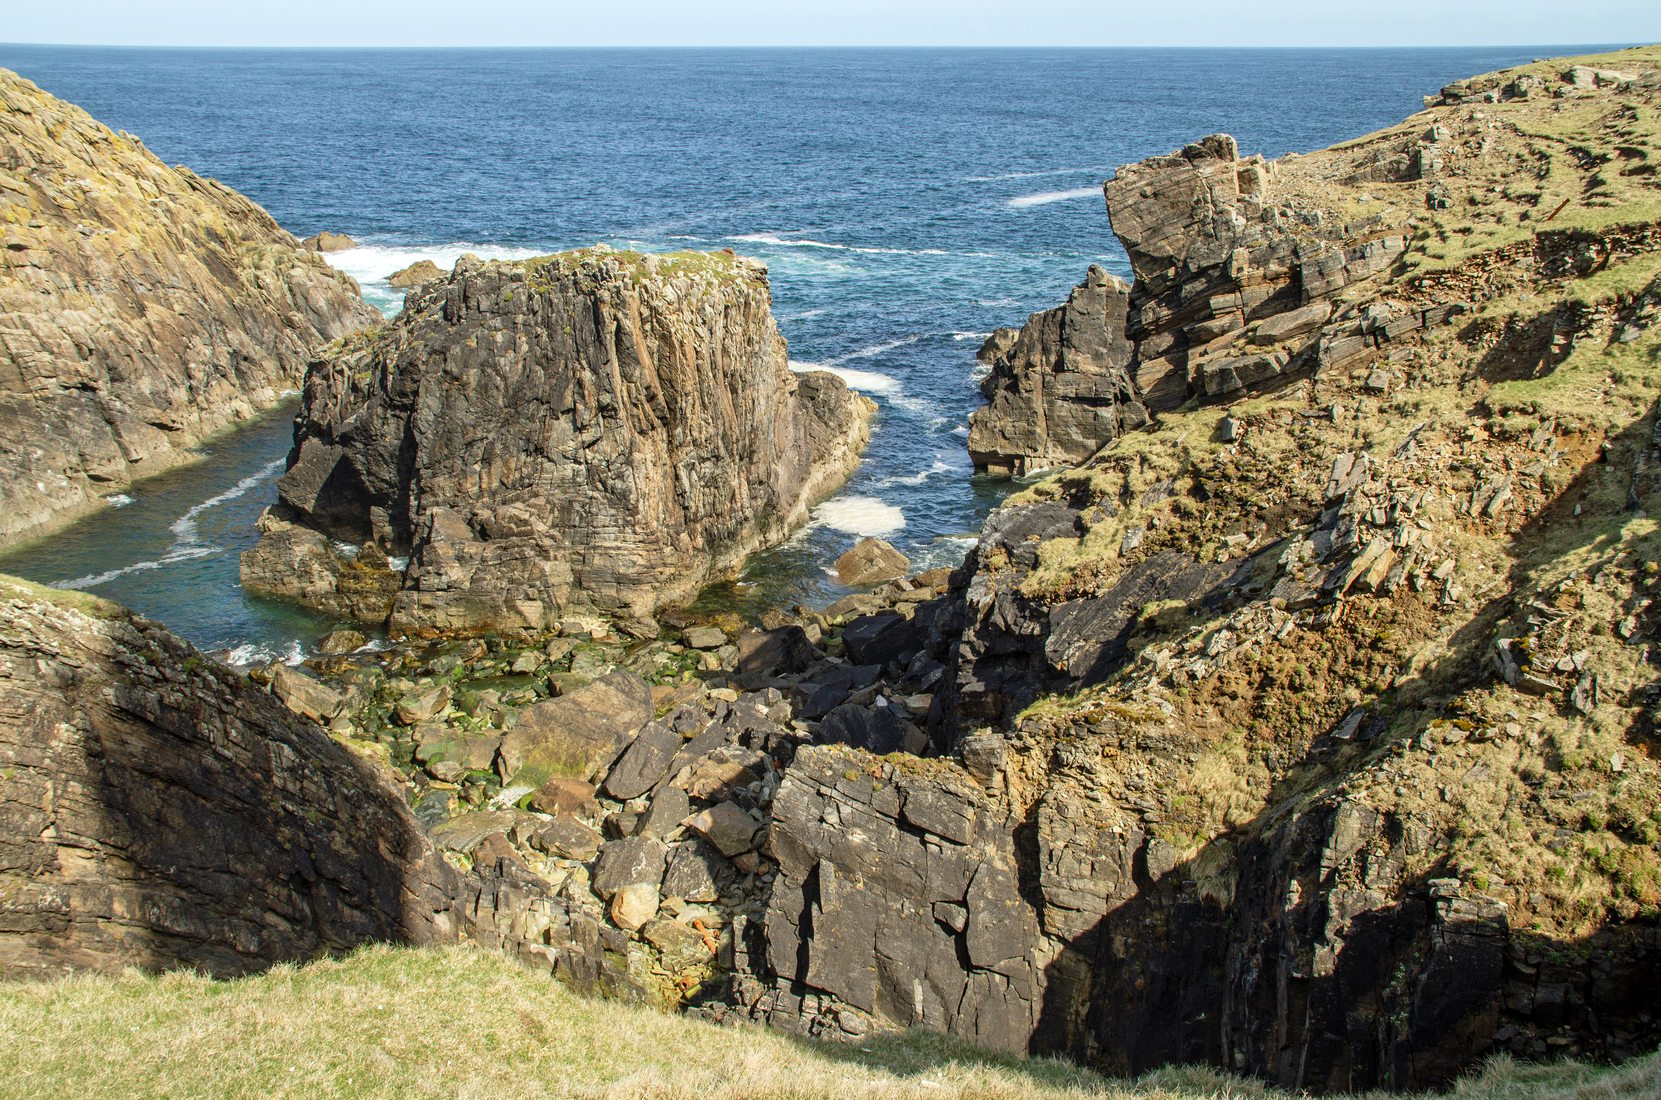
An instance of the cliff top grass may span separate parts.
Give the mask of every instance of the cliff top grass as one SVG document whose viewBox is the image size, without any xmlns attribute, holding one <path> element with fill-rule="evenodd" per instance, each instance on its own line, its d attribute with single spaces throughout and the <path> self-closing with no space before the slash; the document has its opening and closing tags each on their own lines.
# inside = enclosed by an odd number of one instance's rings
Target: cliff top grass
<svg viewBox="0 0 1661 1100">
<path fill-rule="evenodd" d="M 1169 1069 L 1132 1081 L 1111 1081 L 1076 1066 L 1047 1059 L 1021 1060 L 987 1053 L 940 1036 L 918 1032 L 843 1045 L 806 1041 L 752 1027 L 730 1028 L 624 1004 L 584 999 L 500 956 L 465 947 L 423 950 L 382 946 L 363 949 L 341 960 L 280 967 L 257 977 L 222 982 L 188 974 L 73 977 L 50 983 L 0 986 L 0 1071 L 16 1095 L 51 1098 L 186 1096 L 309 1098 L 407 1096 L 688 1098 L 987 1098 L 1170 1100 L 1277 1098 L 1291 1094 L 1205 1069 Z M 1459 1083 L 1450 1095 L 1466 1100 L 1594 1100 L 1656 1095 L 1661 1088 L 1661 1057 L 1652 1055 L 1610 1070 L 1574 1064 L 1524 1067 L 1501 1059 Z"/>
<path fill-rule="evenodd" d="M 731 250 L 704 251 L 690 250 L 656 253 L 616 249 L 603 244 L 505 263 L 524 271 L 531 277 L 533 289 L 545 289 L 537 284 L 537 277 L 556 273 L 561 275 L 588 274 L 615 271 L 637 282 L 655 278 L 687 277 L 715 282 L 738 282 L 765 279 L 767 267 L 759 261 L 740 256 Z"/>
</svg>

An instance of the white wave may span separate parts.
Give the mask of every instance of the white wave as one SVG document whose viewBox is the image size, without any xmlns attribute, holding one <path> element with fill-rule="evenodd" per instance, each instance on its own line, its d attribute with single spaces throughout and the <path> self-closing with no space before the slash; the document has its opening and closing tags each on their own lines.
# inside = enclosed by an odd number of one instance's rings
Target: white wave
<svg viewBox="0 0 1661 1100">
<path fill-rule="evenodd" d="M 826 501 L 815 508 L 813 514 L 813 524 L 860 536 L 879 536 L 891 534 L 900 530 L 906 525 L 902 510 L 875 497 L 859 496 L 846 496 Z"/>
<path fill-rule="evenodd" d="M 134 503 L 134 498 L 127 494 L 121 493 L 117 493 L 103 497 L 104 502 L 114 508 L 122 508 Z"/>
<path fill-rule="evenodd" d="M 331 546 L 336 554 L 349 561 L 354 561 L 360 549 L 358 545 L 340 540 L 331 540 Z"/>
<path fill-rule="evenodd" d="M 1025 208 L 1094 196 L 1101 197 L 1102 191 L 1098 186 L 1065 190 L 1042 192 L 1008 199 L 1007 205 L 1013 208 Z"/>
<path fill-rule="evenodd" d="M 420 260 L 429 260 L 445 271 L 451 270 L 462 255 L 471 253 L 485 260 L 520 260 L 546 254 L 549 250 L 502 246 L 464 242 L 451 242 L 431 245 L 364 245 L 323 255 L 330 264 L 364 284 L 383 284 L 393 274 Z"/>
<path fill-rule="evenodd" d="M 998 182 L 1011 180 L 1090 173 L 1101 173 L 1112 169 L 1099 166 L 1090 166 L 1078 168 L 1070 168 L 1004 173 L 1003 174 L 965 177 L 965 182 Z"/>
<path fill-rule="evenodd" d="M 175 535 L 175 548 L 201 545 L 196 521 L 203 513 L 239 498 L 283 469 L 286 464 L 286 456 L 271 461 L 254 473 L 242 479 L 232 487 L 194 506 L 170 525 L 169 529 Z"/>
<path fill-rule="evenodd" d="M 989 338 L 992 334 L 989 332 L 952 332 L 950 335 L 954 341 L 963 341 L 970 340 L 983 341 Z"/>
<path fill-rule="evenodd" d="M 912 249 L 891 247 L 852 245 L 834 242 L 828 242 L 806 237 L 784 237 L 771 233 L 753 233 L 728 236 L 725 240 L 740 243 L 766 245 L 779 248 L 800 248 L 850 252 L 858 254 L 923 256 L 944 256 L 953 254 L 948 250 L 937 248 Z M 991 257 L 993 253 L 972 252 L 961 255 L 982 258 Z"/>
<path fill-rule="evenodd" d="M 945 473 L 951 473 L 962 468 L 960 464 L 956 464 L 946 461 L 938 455 L 930 467 L 909 475 L 898 475 L 890 477 L 878 483 L 879 487 L 896 485 L 919 486 L 932 477 Z"/>
<path fill-rule="evenodd" d="M 290 642 L 281 658 L 284 664 L 292 667 L 301 664 L 306 658 L 304 650 L 300 641 L 296 639 Z"/>
<path fill-rule="evenodd" d="M 983 300 L 976 300 L 976 304 L 983 307 L 994 308 L 1005 308 L 1017 306 L 1019 303 L 1017 299 L 1011 298 L 999 298 L 1001 299 Z"/>
<path fill-rule="evenodd" d="M 208 556 L 218 552 L 218 547 L 199 545 L 176 547 L 157 559 L 141 561 L 99 573 L 55 582 L 54 587 L 74 589 L 84 589 L 101 585 L 122 576 L 151 571 L 184 561 Z"/>
<path fill-rule="evenodd" d="M 409 567 L 410 560 L 408 556 L 388 556 L 388 566 L 391 571 L 398 572 L 405 572 Z"/>
<path fill-rule="evenodd" d="M 941 410 L 940 406 L 935 402 L 922 398 L 899 394 L 895 394 L 889 398 L 890 404 L 918 416 L 928 416 L 938 414 Z"/>
<path fill-rule="evenodd" d="M 966 438 L 970 434 L 970 430 L 967 425 L 961 424 L 952 429 L 952 435 Z"/>
<path fill-rule="evenodd" d="M 810 371 L 822 371 L 834 374 L 843 379 L 849 388 L 859 392 L 891 396 L 899 393 L 902 387 L 898 380 L 879 373 L 837 366 L 832 363 L 805 362 L 792 360 L 789 364 L 790 368 L 798 373 Z"/>
<path fill-rule="evenodd" d="M 864 347 L 837 357 L 831 361 L 834 365 L 858 359 L 874 357 L 899 348 L 914 344 L 925 338 L 923 334 L 915 334 L 880 344 Z"/>
<path fill-rule="evenodd" d="M 265 646 L 253 643 L 246 643 L 232 648 L 226 653 L 224 660 L 226 664 L 235 667 L 245 667 L 268 663 L 276 658 L 275 652 Z"/>
<path fill-rule="evenodd" d="M 970 534 L 938 536 L 929 546 L 911 554 L 913 572 L 920 572 L 944 566 L 956 567 L 978 543 L 978 536 Z"/>
</svg>

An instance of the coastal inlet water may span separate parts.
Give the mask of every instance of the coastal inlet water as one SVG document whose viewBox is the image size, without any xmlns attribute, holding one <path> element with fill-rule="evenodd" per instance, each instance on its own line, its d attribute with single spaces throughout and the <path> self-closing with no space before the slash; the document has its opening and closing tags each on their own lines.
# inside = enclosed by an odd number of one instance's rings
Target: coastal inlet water
<svg viewBox="0 0 1661 1100">
<path fill-rule="evenodd" d="M 1007 484 L 972 476 L 964 444 L 967 416 L 981 401 L 974 353 L 986 333 L 1060 302 L 1092 261 L 1129 274 L 1108 226 L 1099 184 L 1118 166 L 1224 130 L 1246 151 L 1273 155 L 1314 149 L 1399 121 L 1448 81 L 1562 49 L 1322 50 L 522 50 L 154 50 L 0 46 L 0 63 L 144 141 L 162 157 L 223 180 L 258 201 L 296 235 L 344 231 L 363 246 L 331 257 L 389 314 L 402 302 L 385 277 L 421 257 L 448 267 L 461 252 L 512 258 L 601 242 L 649 250 L 733 248 L 770 264 L 775 310 L 795 364 L 833 369 L 881 406 L 870 448 L 858 473 L 790 544 L 759 556 L 724 599 L 752 606 L 835 598 L 826 566 L 863 533 L 887 537 L 923 567 L 957 562 Z M 301 653 L 329 623 L 245 596 L 237 585 L 237 552 L 249 545 L 289 444 L 289 412 L 209 448 L 209 461 L 138 487 L 104 513 L 32 550 L 0 559 L 0 569 L 83 588 L 127 603 L 202 645 L 247 657 Z"/>
</svg>

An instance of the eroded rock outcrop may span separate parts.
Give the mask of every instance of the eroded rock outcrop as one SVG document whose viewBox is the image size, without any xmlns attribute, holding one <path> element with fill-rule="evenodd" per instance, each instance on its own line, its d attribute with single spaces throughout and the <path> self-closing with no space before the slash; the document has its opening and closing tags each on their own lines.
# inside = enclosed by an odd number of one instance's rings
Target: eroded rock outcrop
<svg viewBox="0 0 1661 1100">
<path fill-rule="evenodd" d="M 1064 305 L 1033 315 L 1022 329 L 998 329 L 981 348 L 977 357 L 990 368 L 981 388 L 990 403 L 971 415 L 968 448 L 975 467 L 997 473 L 1025 475 L 1037 470 L 1078 464 L 1121 432 L 1147 424 L 1148 410 L 1128 371 L 1134 350 L 1124 331 L 1130 287 L 1094 265 Z"/>
<path fill-rule="evenodd" d="M 12 73 L 0 69 L 0 467 L 0 544 L 42 534 L 132 482 L 190 458 L 189 447 L 270 407 L 297 386 L 314 346 L 362 328 L 379 316 L 361 301 L 354 282 L 304 250 L 257 205 L 216 181 L 165 165 L 130 134 L 118 134 Z"/>
<path fill-rule="evenodd" d="M 8 978 L 53 976 L 68 969 L 197 968 L 219 975 L 239 974 L 376 940 L 426 943 L 452 941 L 467 927 L 455 910 L 461 879 L 435 856 L 398 790 L 375 763 L 332 741 L 322 730 L 162 629 L 94 598 L 0 580 L 0 908 L 0 968 Z"/>
<path fill-rule="evenodd" d="M 279 505 L 262 520 L 263 541 L 243 561 L 244 584 L 406 631 L 544 630 L 567 612 L 595 611 L 639 619 L 735 569 L 746 555 L 781 538 L 856 465 L 872 404 L 826 373 L 793 374 L 772 317 L 765 267 L 727 253 L 648 256 L 597 249 L 518 263 L 461 261 L 450 278 L 414 290 L 398 320 L 372 335 L 336 346 L 311 367 Z M 371 545 L 349 562 L 330 542 Z M 381 549 L 408 559 L 390 571 Z"/>
</svg>

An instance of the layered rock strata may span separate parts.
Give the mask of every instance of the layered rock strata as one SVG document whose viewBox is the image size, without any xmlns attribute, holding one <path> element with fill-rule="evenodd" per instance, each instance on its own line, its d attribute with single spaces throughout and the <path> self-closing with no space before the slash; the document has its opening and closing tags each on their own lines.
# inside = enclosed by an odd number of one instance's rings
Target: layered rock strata
<svg viewBox="0 0 1661 1100">
<path fill-rule="evenodd" d="M 262 543 L 243 560 L 244 584 L 408 633 L 545 629 L 568 613 L 591 611 L 638 619 L 735 570 L 746 555 L 781 538 L 856 465 L 872 404 L 826 373 L 793 374 L 773 319 L 765 267 L 727 253 L 648 256 L 597 249 L 518 263 L 461 261 L 449 278 L 413 290 L 399 319 L 368 337 L 339 344 L 311 366 L 280 502 L 261 522 Z M 367 545 L 352 561 L 331 544 Z M 386 553 L 408 560 L 389 572 Z"/>
<path fill-rule="evenodd" d="M 43 534 L 139 479 L 190 458 L 193 444 L 251 418 L 297 387 L 314 346 L 365 327 L 379 316 L 360 300 L 355 284 L 298 244 L 254 203 L 218 182 L 163 164 L 132 135 L 114 133 L 75 107 L 54 98 L 12 73 L 0 69 L 0 467 L 0 544 Z"/>
</svg>

